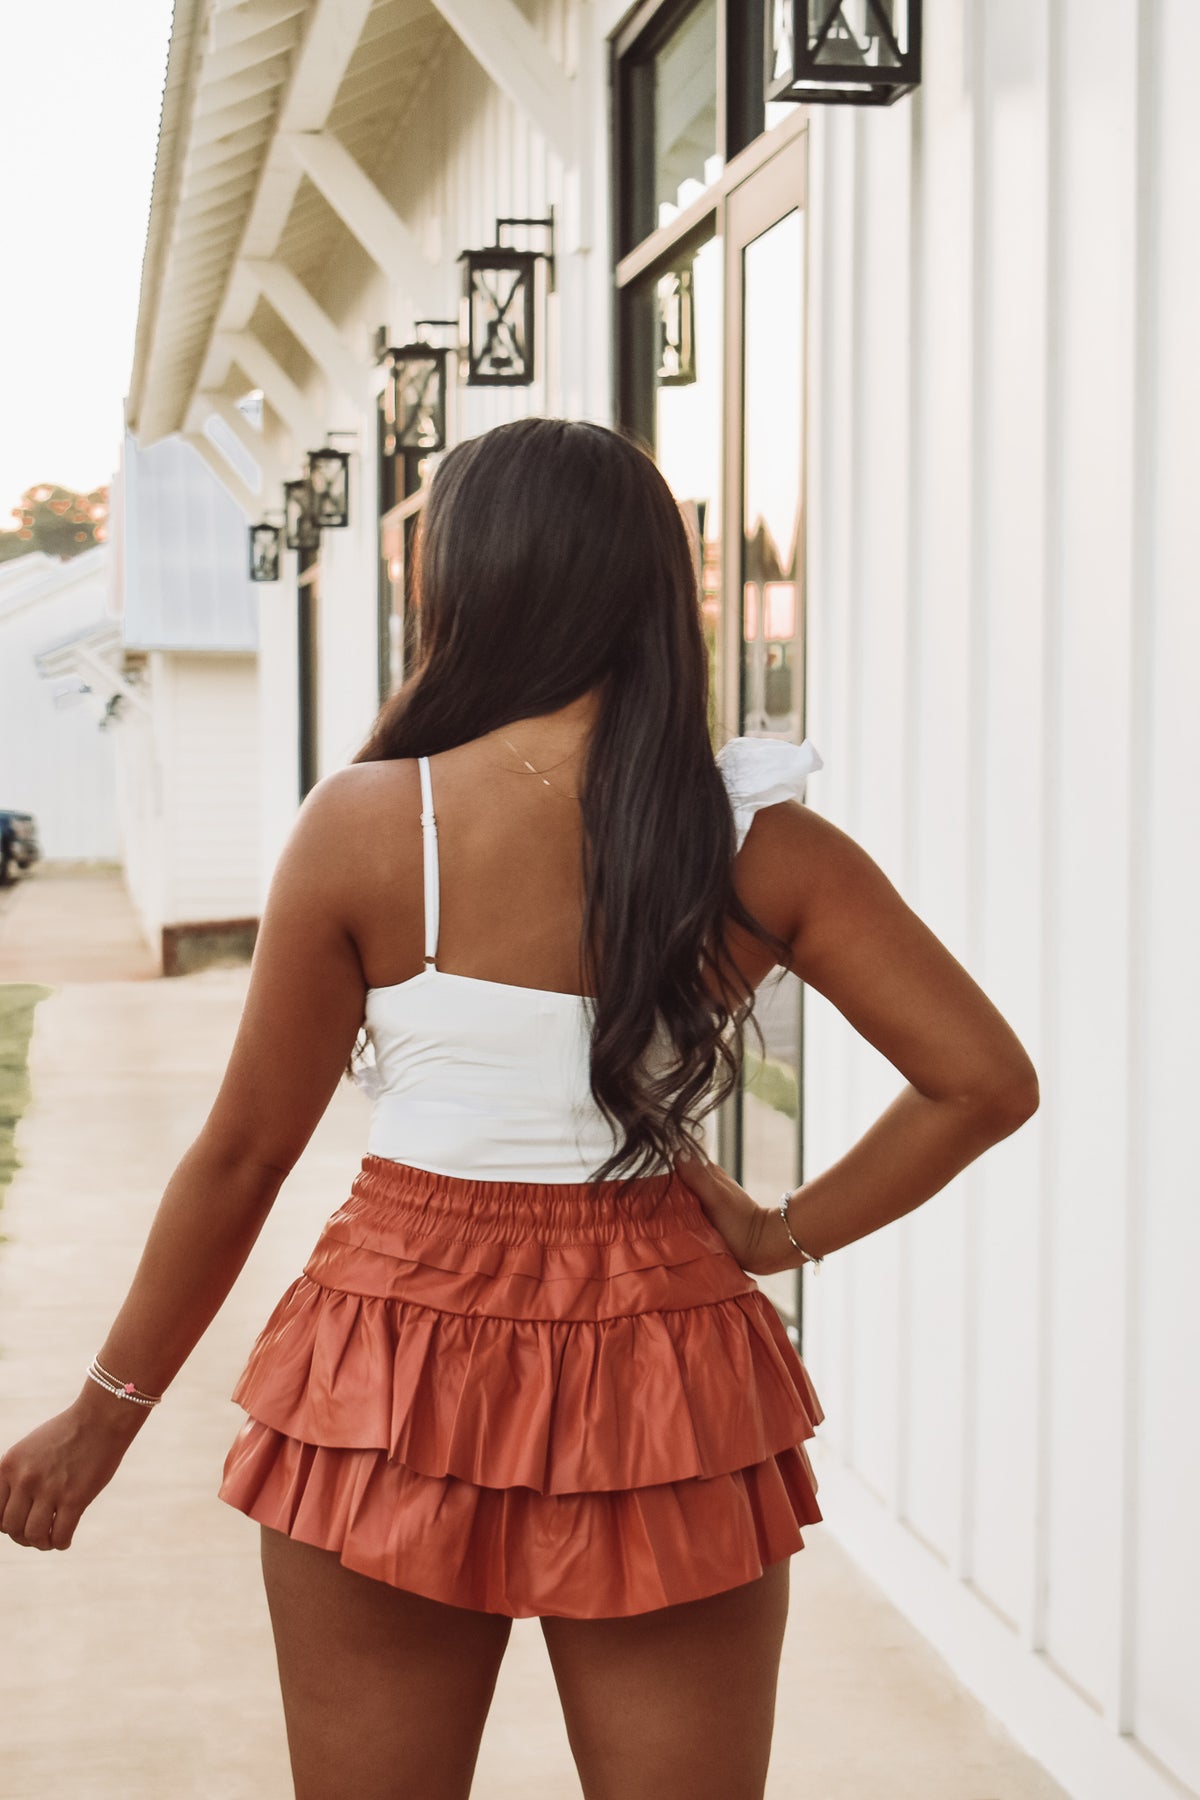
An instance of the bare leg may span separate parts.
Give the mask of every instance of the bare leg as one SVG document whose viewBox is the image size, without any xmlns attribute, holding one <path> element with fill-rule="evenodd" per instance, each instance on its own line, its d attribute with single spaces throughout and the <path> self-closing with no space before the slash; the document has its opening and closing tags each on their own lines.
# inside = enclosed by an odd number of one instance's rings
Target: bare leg
<svg viewBox="0 0 1200 1800">
<path fill-rule="evenodd" d="M 544 1617 L 541 1622 L 586 1800 L 762 1800 L 769 1762 L 780 1660 L 789 1599 L 790 1558 L 768 1566 L 759 1579 L 721 1594 L 629 1618 L 581 1620 Z"/>
<path fill-rule="evenodd" d="M 467 1800 L 482 1734 L 511 1627 L 510 1618 L 441 1604 L 343 1568 L 335 1553 L 302 1543 L 266 1526 L 260 1527 L 262 1568 L 274 1635 L 296 1800 Z"/>
</svg>

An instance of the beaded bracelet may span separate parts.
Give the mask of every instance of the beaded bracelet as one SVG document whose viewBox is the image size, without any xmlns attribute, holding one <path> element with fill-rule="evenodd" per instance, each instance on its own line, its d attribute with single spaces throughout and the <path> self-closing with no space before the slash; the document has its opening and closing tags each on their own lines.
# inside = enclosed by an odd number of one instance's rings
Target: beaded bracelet
<svg viewBox="0 0 1200 1800">
<path fill-rule="evenodd" d="M 788 1219 L 788 1208 L 790 1201 L 794 1196 L 792 1190 L 787 1190 L 781 1197 L 779 1204 L 779 1210 L 789 1238 L 795 1248 L 800 1251 L 805 1260 L 819 1270 L 823 1257 L 805 1251 L 793 1236 Z"/>
<path fill-rule="evenodd" d="M 86 1371 L 87 1375 L 119 1399 L 130 1400 L 150 1407 L 161 1402 L 163 1395 L 153 1396 L 140 1392 L 132 1382 L 122 1383 L 102 1366 L 96 1357 Z"/>
</svg>

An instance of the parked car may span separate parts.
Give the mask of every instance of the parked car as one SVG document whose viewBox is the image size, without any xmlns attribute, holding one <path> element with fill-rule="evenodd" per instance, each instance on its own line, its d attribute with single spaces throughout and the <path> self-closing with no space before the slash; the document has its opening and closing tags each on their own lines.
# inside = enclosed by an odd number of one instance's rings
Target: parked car
<svg viewBox="0 0 1200 1800">
<path fill-rule="evenodd" d="M 39 858 L 41 853 L 35 818 L 28 813 L 0 810 L 0 885 L 7 885 L 20 873 L 27 871 Z"/>
</svg>

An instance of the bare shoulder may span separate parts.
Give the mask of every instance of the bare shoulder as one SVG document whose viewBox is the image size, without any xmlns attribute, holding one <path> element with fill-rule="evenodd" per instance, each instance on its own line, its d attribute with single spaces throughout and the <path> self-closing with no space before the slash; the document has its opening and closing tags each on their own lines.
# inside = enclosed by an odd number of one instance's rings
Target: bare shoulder
<svg viewBox="0 0 1200 1800">
<path fill-rule="evenodd" d="M 862 846 L 836 824 L 800 801 L 785 800 L 758 810 L 737 859 L 739 889 L 753 911 L 781 935 L 794 939 L 802 925 L 832 903 L 840 907 L 856 892 L 883 884 L 894 893 L 891 882 Z"/>
<path fill-rule="evenodd" d="M 298 833 L 302 828 L 306 841 L 314 847 L 351 843 L 365 851 L 396 827 L 402 829 L 412 812 L 414 824 L 419 810 L 419 778 L 416 759 L 392 759 L 346 765 L 322 777 L 307 794 L 295 821 Z"/>
<path fill-rule="evenodd" d="M 307 793 L 297 813 L 277 861 L 272 884 L 275 890 L 338 919 L 356 936 L 374 901 L 420 852 L 419 776 L 415 760 L 395 760 L 346 765 L 322 777 Z"/>
</svg>

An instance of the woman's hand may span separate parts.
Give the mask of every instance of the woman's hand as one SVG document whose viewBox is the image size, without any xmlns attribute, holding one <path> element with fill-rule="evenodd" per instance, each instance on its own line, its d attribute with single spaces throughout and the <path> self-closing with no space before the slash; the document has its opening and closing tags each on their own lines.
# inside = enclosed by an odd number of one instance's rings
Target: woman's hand
<svg viewBox="0 0 1200 1800">
<path fill-rule="evenodd" d="M 69 1548 L 81 1514 L 112 1478 L 149 1409 L 117 1399 L 96 1386 L 97 1398 L 108 1403 L 104 1412 L 88 1395 L 82 1395 L 72 1406 L 41 1424 L 0 1456 L 0 1531 L 22 1546 L 45 1550 Z"/>
<path fill-rule="evenodd" d="M 723 1238 L 738 1264 L 751 1275 L 767 1275 L 797 1267 L 801 1257 L 789 1240 L 778 1210 L 760 1205 L 731 1176 L 697 1149 L 695 1155 L 677 1155 L 673 1166 L 698 1199 L 710 1221 Z"/>
</svg>

